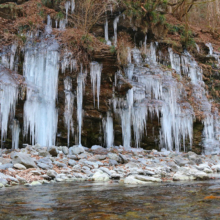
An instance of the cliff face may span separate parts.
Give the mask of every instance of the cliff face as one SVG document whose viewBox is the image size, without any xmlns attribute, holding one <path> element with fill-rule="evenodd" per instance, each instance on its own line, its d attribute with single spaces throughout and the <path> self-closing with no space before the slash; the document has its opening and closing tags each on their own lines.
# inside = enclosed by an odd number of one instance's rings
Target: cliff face
<svg viewBox="0 0 220 220">
<path fill-rule="evenodd" d="M 71 22 L 61 25 L 65 18 L 57 21 L 56 9 L 63 11 L 66 7 L 70 18 L 70 6 L 58 6 L 52 2 L 48 7 L 42 5 L 41 1 L 29 1 L 18 6 L 22 1 L 11 3 L 0 1 L 0 24 L 3 28 L 1 34 L 2 47 L 1 52 L 2 73 L 1 83 L 5 85 L 5 71 L 14 80 L 12 84 L 16 89 L 17 99 L 7 108 L 11 111 L 7 128 L 7 135 L 3 135 L 5 140 L 4 146 L 10 148 L 19 135 L 19 148 L 25 143 L 35 144 L 39 141 L 46 145 L 55 145 L 67 146 L 69 141 L 69 146 L 80 143 L 88 148 L 94 145 L 111 146 L 113 141 L 115 146 L 122 145 L 126 147 L 133 146 L 139 146 L 148 149 L 163 147 L 178 149 L 191 148 L 198 153 L 201 153 L 204 140 L 208 139 L 213 141 L 218 139 L 216 135 L 218 128 L 212 121 L 206 121 L 207 113 L 211 114 L 212 120 L 218 118 L 215 114 L 219 99 L 218 90 L 218 72 L 217 55 L 210 54 L 210 47 L 202 39 L 209 34 L 194 30 L 197 46 L 189 50 L 190 54 L 185 53 L 185 48 L 181 41 L 181 34 L 172 32 L 163 24 L 149 26 L 146 32 L 115 9 L 107 12 L 108 22 L 106 27 L 106 18 L 101 17 L 88 35 L 73 28 Z M 166 17 L 172 26 L 179 27 L 180 23 L 173 18 Z M 210 103 L 206 96 L 205 91 L 209 91 L 215 101 L 215 105 Z M 40 9 L 35 14 L 31 15 L 31 7 Z M 210 109 L 203 108 L 202 102 L 206 102 Z M 50 14 L 46 21 L 41 13 Z M 111 46 L 105 45 L 112 39 Z M 101 68 L 101 76 L 97 68 Z M 100 93 L 98 90 L 100 80 Z M 204 79 L 206 86 L 202 85 Z M 13 115 L 13 108 L 16 109 Z M 169 106 L 166 110 L 164 106 Z"/>
</svg>

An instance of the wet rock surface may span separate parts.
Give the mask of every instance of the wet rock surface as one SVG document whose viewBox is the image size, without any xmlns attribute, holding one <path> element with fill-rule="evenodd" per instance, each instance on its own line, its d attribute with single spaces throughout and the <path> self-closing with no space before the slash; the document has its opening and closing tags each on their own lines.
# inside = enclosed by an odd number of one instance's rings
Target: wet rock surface
<svg viewBox="0 0 220 220">
<path fill-rule="evenodd" d="M 72 181 L 83 181 L 106 182 L 114 180 L 119 181 L 121 184 L 140 185 L 151 183 L 179 181 L 202 180 L 213 179 L 220 170 L 220 155 L 198 155 L 192 152 L 182 153 L 171 152 L 163 149 L 160 152 L 156 150 L 148 151 L 141 149 L 125 149 L 122 147 L 117 147 L 106 149 L 99 147 L 94 147 L 90 149 L 80 146 L 74 146 L 68 149 L 67 147 L 53 147 L 48 149 L 54 149 L 47 152 L 50 154 L 45 157 L 35 153 L 40 152 L 44 149 L 40 146 L 28 146 L 25 148 L 10 152 L 6 150 L 2 150 L 3 156 L 0 160 L 6 164 L 0 165 L 0 183 L 4 186 L 12 186 L 18 184 L 25 184 L 28 186 L 33 186 L 45 183 Z M 59 150 L 65 149 L 65 153 Z M 59 153 L 55 156 L 54 152 Z"/>
</svg>

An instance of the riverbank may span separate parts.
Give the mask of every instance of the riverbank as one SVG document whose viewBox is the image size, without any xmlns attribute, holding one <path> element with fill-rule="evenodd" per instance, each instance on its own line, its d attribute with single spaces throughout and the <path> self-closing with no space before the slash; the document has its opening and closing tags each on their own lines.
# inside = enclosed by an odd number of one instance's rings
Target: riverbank
<svg viewBox="0 0 220 220">
<path fill-rule="evenodd" d="M 9 187 L 21 184 L 26 186 L 30 186 L 60 182 L 82 182 L 86 181 L 97 182 L 110 182 L 116 180 L 121 184 L 143 185 L 153 182 L 166 182 L 179 181 L 200 180 L 215 179 L 220 169 L 220 155 L 198 155 L 193 152 L 183 153 L 172 152 L 162 149 L 160 152 L 156 150 L 148 151 L 141 149 L 125 149 L 122 147 L 118 147 L 107 149 L 100 146 L 94 146 L 90 149 L 80 146 L 74 146 L 70 148 L 64 147 L 42 147 L 39 145 L 31 146 L 27 145 L 25 148 L 13 151 L 5 149 L 2 152 L 2 156 L 0 159 L 0 188 Z"/>
</svg>

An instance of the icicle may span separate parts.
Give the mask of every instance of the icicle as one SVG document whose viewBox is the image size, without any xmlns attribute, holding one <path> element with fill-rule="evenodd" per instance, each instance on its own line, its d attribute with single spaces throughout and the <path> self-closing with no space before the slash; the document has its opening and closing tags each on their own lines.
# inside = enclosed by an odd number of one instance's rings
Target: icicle
<svg viewBox="0 0 220 220">
<path fill-rule="evenodd" d="M 169 55 L 171 64 L 171 68 L 175 70 L 177 74 L 181 74 L 181 67 L 180 56 L 177 54 L 173 53 L 173 52 L 172 48 L 168 48 Z"/>
<path fill-rule="evenodd" d="M 83 112 L 83 94 L 85 87 L 85 74 L 82 73 L 82 68 L 81 66 L 81 71 L 78 76 L 77 79 L 77 116 L 78 124 L 79 140 L 79 145 L 81 145 L 81 138 L 82 128 Z"/>
<path fill-rule="evenodd" d="M 15 150 L 13 149 L 18 149 L 19 147 L 19 140 L 20 128 L 19 121 L 15 119 L 13 120 L 12 131 L 12 149 Z"/>
<path fill-rule="evenodd" d="M 108 21 L 106 17 L 106 22 L 104 27 L 105 31 L 105 40 L 107 45 L 111 46 L 111 41 L 109 41 L 108 27 Z"/>
<path fill-rule="evenodd" d="M 196 45 L 197 52 L 200 53 L 200 49 L 198 44 L 194 44 Z"/>
<path fill-rule="evenodd" d="M 98 108 L 99 110 L 99 97 L 100 93 L 101 79 L 102 65 L 101 65 L 97 62 L 91 62 L 90 67 L 90 72 L 91 82 L 93 93 L 94 105 L 95 107 L 95 93 L 97 94 L 97 98 Z M 95 91 L 96 89 L 96 93 Z"/>
<path fill-rule="evenodd" d="M 136 64 L 140 64 L 142 61 L 141 53 L 140 50 L 135 47 L 132 51 L 133 55 L 133 58 Z"/>
<path fill-rule="evenodd" d="M 66 28 L 66 24 L 67 24 L 65 19 L 61 19 L 59 22 L 59 29 L 60 31 L 64 31 Z"/>
<path fill-rule="evenodd" d="M 151 41 L 150 48 L 151 59 L 154 64 L 158 63 L 157 62 L 156 54 L 157 42 L 154 43 L 152 42 Z"/>
<path fill-rule="evenodd" d="M 111 116 L 110 112 L 107 113 L 107 118 L 105 119 L 103 119 L 103 127 L 104 133 L 105 143 L 107 147 L 108 148 L 112 147 L 114 144 L 114 135 L 113 124 L 113 120 Z"/>
<path fill-rule="evenodd" d="M 69 147 L 70 131 L 73 137 L 74 134 L 73 119 L 73 115 L 74 101 L 74 96 L 72 92 L 71 93 L 72 87 L 72 79 L 70 77 L 66 77 L 64 81 L 65 103 L 64 120 L 66 126 L 68 131 L 67 142 L 67 143 Z"/>
<path fill-rule="evenodd" d="M 144 52 L 146 55 L 147 51 L 147 35 L 145 36 L 144 45 Z"/>
<path fill-rule="evenodd" d="M 15 113 L 15 106 L 17 101 L 18 95 L 18 90 L 16 82 L 14 80 L 11 75 L 9 70 L 0 65 L 0 123 L 1 137 L 1 141 L 5 140 L 7 136 L 7 133 L 9 116 L 13 117 Z"/>
<path fill-rule="evenodd" d="M 113 23 L 114 31 L 114 45 L 117 46 L 117 27 L 119 20 L 120 16 L 118 16 L 114 19 Z"/>
<path fill-rule="evenodd" d="M 68 21 L 68 12 L 71 6 L 71 5 L 70 1 L 66 1 L 65 3 L 66 17 L 66 24 Z"/>
<path fill-rule="evenodd" d="M 73 15 L 75 8 L 75 0 L 71 0 L 71 12 Z"/>
<path fill-rule="evenodd" d="M 48 15 L 47 18 L 47 25 L 45 26 L 45 30 L 46 34 L 51 34 L 52 32 L 52 23 L 50 15 Z"/>
<path fill-rule="evenodd" d="M 209 55 L 212 56 L 213 54 L 213 47 L 211 43 L 206 43 L 206 45 L 209 49 Z"/>
<path fill-rule="evenodd" d="M 43 146 L 50 146 L 55 145 L 56 136 L 57 128 L 57 112 L 56 108 L 55 103 L 57 96 L 58 77 L 59 67 L 59 55 L 58 50 L 59 46 L 56 41 L 52 41 L 50 45 L 46 42 L 42 41 L 41 43 L 35 46 L 35 45 L 26 46 L 25 50 L 24 67 L 24 74 L 26 81 L 27 85 L 31 84 L 36 88 L 34 92 L 32 88 L 27 90 L 27 99 L 24 106 L 24 135 L 27 135 L 29 130 L 32 141 L 32 145 L 38 143 Z"/>
</svg>

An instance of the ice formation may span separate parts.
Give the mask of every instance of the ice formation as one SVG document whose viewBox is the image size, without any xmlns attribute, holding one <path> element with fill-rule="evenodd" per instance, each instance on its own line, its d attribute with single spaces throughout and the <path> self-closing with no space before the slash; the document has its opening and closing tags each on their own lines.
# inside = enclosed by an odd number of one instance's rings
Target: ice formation
<svg viewBox="0 0 220 220">
<path fill-rule="evenodd" d="M 106 147 L 109 148 L 113 146 L 114 144 L 114 132 L 113 123 L 113 119 L 110 112 L 107 112 L 107 118 L 105 119 L 103 119 L 103 124 L 104 136 Z"/>
<path fill-rule="evenodd" d="M 20 129 L 20 125 L 18 120 L 14 119 L 13 121 L 12 130 L 12 149 L 18 149 L 19 147 L 19 141 Z"/>
<path fill-rule="evenodd" d="M 17 85 L 15 81 L 11 75 L 9 70 L 2 65 L 0 63 L 0 122 L 1 138 L 1 142 L 5 140 L 7 136 L 8 125 L 9 121 L 9 117 L 12 118 L 14 117 L 16 104 L 18 97 L 18 89 Z"/>
<path fill-rule="evenodd" d="M 64 120 L 66 126 L 68 131 L 67 136 L 67 144 L 69 147 L 70 136 L 70 132 L 73 136 L 74 135 L 73 118 L 74 99 L 74 94 L 72 92 L 72 79 L 70 77 L 66 77 L 64 81 L 65 103 Z"/>
<path fill-rule="evenodd" d="M 101 79 L 102 65 L 97 62 L 91 62 L 90 65 L 90 74 L 92 89 L 93 93 L 94 105 L 95 107 L 95 94 L 97 94 L 97 102 L 98 104 L 97 105 L 99 110 L 99 99 L 101 83 Z"/>
<path fill-rule="evenodd" d="M 83 93 L 85 88 L 85 84 L 86 74 L 82 72 L 82 68 L 81 66 L 81 71 L 78 75 L 77 80 L 77 113 L 78 129 L 78 142 L 80 146 L 81 144 L 81 137 L 82 131 L 83 115 Z"/>
<path fill-rule="evenodd" d="M 114 19 L 113 23 L 114 31 L 114 46 L 117 46 L 117 28 L 120 16 L 118 16 Z"/>
<path fill-rule="evenodd" d="M 56 136 L 57 128 L 57 110 L 55 104 L 57 96 L 57 90 L 59 67 L 59 55 L 58 51 L 59 45 L 55 40 L 51 39 L 51 41 L 42 40 L 39 44 L 33 44 L 32 42 L 28 42 L 25 48 L 24 67 L 24 75 L 27 85 L 27 99 L 24 106 L 24 135 L 28 135 L 29 131 L 32 140 L 32 144 L 38 143 L 43 146 L 50 146 L 55 145 Z"/>
<path fill-rule="evenodd" d="M 109 39 L 108 26 L 108 20 L 106 17 L 106 22 L 104 27 L 105 33 L 105 40 L 107 45 L 111 46 L 111 41 Z"/>
</svg>

